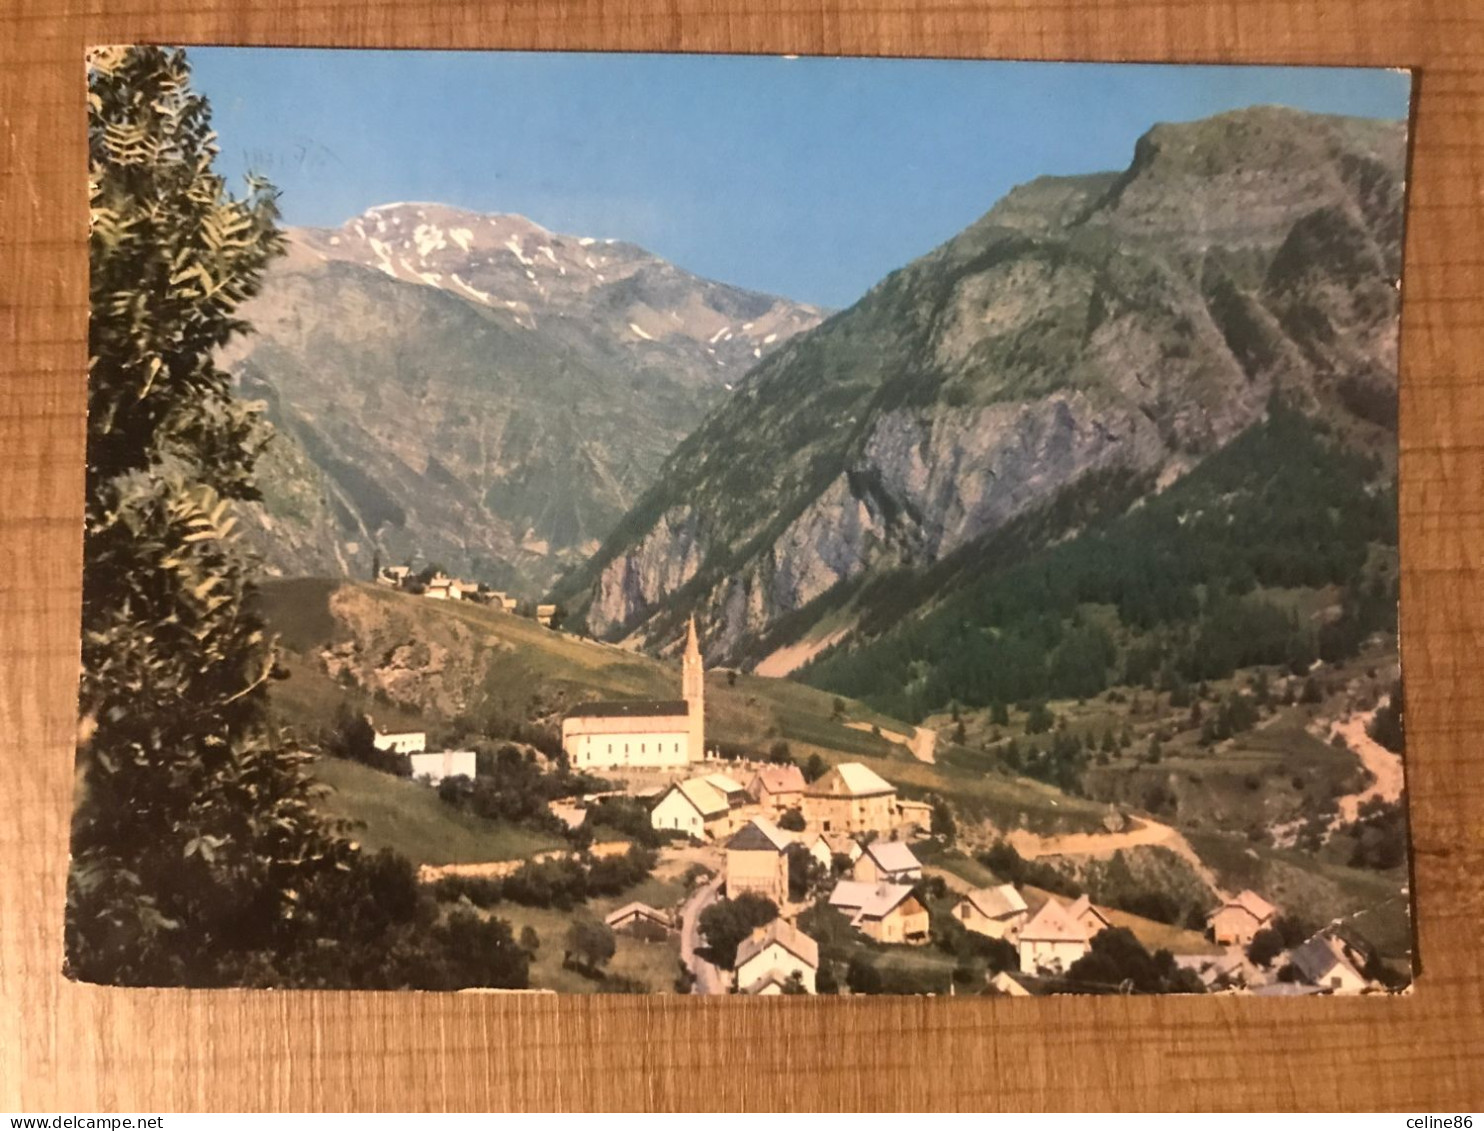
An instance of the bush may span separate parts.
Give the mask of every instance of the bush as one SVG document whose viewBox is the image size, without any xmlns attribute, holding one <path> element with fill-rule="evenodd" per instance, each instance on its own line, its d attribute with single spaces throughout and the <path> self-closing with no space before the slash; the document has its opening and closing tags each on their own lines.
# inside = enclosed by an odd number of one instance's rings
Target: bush
<svg viewBox="0 0 1484 1131">
<path fill-rule="evenodd" d="M 606 965 L 616 952 L 616 938 L 611 928 L 594 918 L 580 917 L 572 922 L 568 929 L 565 940 L 569 956 L 575 957 L 588 970 L 597 970 Z"/>
<path fill-rule="evenodd" d="M 1272 962 L 1284 949 L 1284 939 L 1278 931 L 1270 928 L 1263 928 L 1256 933 L 1247 949 L 1247 955 L 1250 961 L 1259 966 L 1268 967 Z"/>
<path fill-rule="evenodd" d="M 778 907 L 772 901 L 751 892 L 732 899 L 722 899 L 701 911 L 698 925 L 707 942 L 712 963 L 730 970 L 735 964 L 737 947 L 753 930 L 775 920 L 778 915 Z"/>
<path fill-rule="evenodd" d="M 807 823 L 800 809 L 789 809 L 779 816 L 778 823 L 778 828 L 792 832 L 804 832 Z"/>
<path fill-rule="evenodd" d="M 1127 928 L 1108 928 L 1093 936 L 1090 952 L 1073 963 L 1066 975 L 1071 981 L 1119 988 L 1126 987 L 1140 994 L 1174 993 L 1204 993 L 1205 989 L 1196 973 L 1178 967 L 1169 951 L 1161 950 L 1151 955 Z"/>
</svg>

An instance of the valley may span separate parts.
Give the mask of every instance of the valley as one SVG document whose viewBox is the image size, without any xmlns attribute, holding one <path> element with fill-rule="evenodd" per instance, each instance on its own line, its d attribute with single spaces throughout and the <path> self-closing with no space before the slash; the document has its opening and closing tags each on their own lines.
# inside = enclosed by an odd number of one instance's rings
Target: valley
<svg viewBox="0 0 1484 1131">
<path fill-rule="evenodd" d="M 944 992 L 957 984 L 1062 993 L 1070 965 L 1029 939 L 1072 914 L 1083 941 L 1125 928 L 1161 969 L 1162 988 L 1264 990 L 1296 975 L 1286 955 L 1332 951 L 1365 989 L 1399 988 L 1411 969 L 1396 621 L 1395 296 L 1402 133 L 1392 124 L 1257 108 L 1148 131 L 1124 171 L 1023 184 L 967 229 L 833 314 L 690 277 L 628 243 L 559 236 L 518 217 L 479 217 L 432 205 L 385 205 L 337 229 L 295 232 L 292 254 L 256 309 L 258 344 L 232 358 L 244 390 L 262 394 L 283 437 L 250 536 L 281 555 L 260 599 L 286 668 L 270 696 L 279 726 L 317 755 L 329 812 L 420 867 L 441 903 L 577 942 L 596 910 L 655 939 L 602 967 L 528 947 L 539 985 L 568 992 L 725 991 L 735 971 L 711 949 L 736 898 L 733 837 L 794 854 L 774 931 L 806 931 L 853 992 Z M 871 853 L 872 838 L 903 847 L 923 870 L 897 934 L 934 949 L 869 946 L 831 917 L 861 887 L 838 853 Z M 705 740 L 677 762 L 579 764 L 570 720 L 695 711 Z M 882 783 L 891 808 L 805 871 L 801 854 L 834 833 L 817 782 Z M 960 928 L 1008 889 L 1028 917 L 1017 960 Z M 365 745 L 415 734 L 437 790 L 403 781 L 406 765 Z M 804 784 L 784 834 L 758 785 L 780 773 Z M 307 307 L 384 315 L 304 323 Z M 1258 924 L 1233 941 L 1212 924 L 1246 914 Z M 637 884 L 660 902 L 635 910 L 615 893 Z M 684 668 L 709 671 L 675 701 Z M 327 542 L 314 493 L 340 526 Z M 644 730 L 617 720 L 608 741 Z"/>
</svg>

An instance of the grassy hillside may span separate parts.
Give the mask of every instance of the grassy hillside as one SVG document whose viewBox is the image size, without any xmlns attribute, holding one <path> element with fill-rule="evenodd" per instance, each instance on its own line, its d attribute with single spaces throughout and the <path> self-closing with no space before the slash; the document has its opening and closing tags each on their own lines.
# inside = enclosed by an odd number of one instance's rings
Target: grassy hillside
<svg viewBox="0 0 1484 1131">
<path fill-rule="evenodd" d="M 370 851 L 391 848 L 417 864 L 480 863 L 524 858 L 541 851 L 562 846 L 559 841 L 528 829 L 473 816 L 441 801 L 434 790 L 349 761 L 325 757 L 314 762 L 313 775 L 332 790 L 321 802 L 326 813 L 358 823 L 356 838 Z"/>
<path fill-rule="evenodd" d="M 273 685 L 273 702 L 284 724 L 309 739 L 329 724 L 341 702 L 362 705 L 382 727 L 413 726 L 427 729 L 433 742 L 475 734 L 508 735 L 515 726 L 555 729 L 565 708 L 594 698 L 672 698 L 679 695 L 679 666 L 541 627 L 532 621 L 472 604 L 432 601 L 366 585 L 310 580 L 265 584 L 262 603 L 271 626 L 279 632 L 289 676 Z M 860 760 L 898 785 L 905 796 L 945 795 L 969 819 L 987 818 L 1006 830 L 1023 824 L 1042 832 L 1096 827 L 1106 807 L 1068 796 L 1042 783 L 953 764 L 927 765 L 885 735 L 910 736 L 914 727 L 862 705 L 792 681 L 717 670 L 707 676 L 708 741 L 738 752 L 764 753 L 781 740 L 800 763 L 816 753 L 829 764 Z M 323 655 L 330 654 L 337 674 L 328 674 Z"/>
</svg>

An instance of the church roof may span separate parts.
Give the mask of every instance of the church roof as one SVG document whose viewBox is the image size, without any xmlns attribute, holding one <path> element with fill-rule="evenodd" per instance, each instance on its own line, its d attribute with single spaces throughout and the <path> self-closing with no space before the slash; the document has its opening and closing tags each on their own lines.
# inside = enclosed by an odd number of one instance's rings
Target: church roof
<svg viewBox="0 0 1484 1131">
<path fill-rule="evenodd" d="M 567 717 L 597 717 L 630 718 L 688 716 L 689 708 L 685 700 L 623 700 L 619 701 L 601 701 L 578 704 L 566 712 Z"/>
</svg>

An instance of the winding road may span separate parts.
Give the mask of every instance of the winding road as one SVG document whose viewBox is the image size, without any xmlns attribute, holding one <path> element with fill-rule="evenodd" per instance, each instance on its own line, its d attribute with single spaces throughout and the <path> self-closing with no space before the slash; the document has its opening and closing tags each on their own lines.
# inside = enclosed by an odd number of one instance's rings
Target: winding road
<svg viewBox="0 0 1484 1131">
<path fill-rule="evenodd" d="M 1049 837 L 1042 837 L 1025 830 L 1012 831 L 1005 839 L 1023 858 L 1030 859 L 1045 856 L 1083 856 L 1099 858 L 1109 857 L 1117 850 L 1140 847 L 1163 847 L 1186 861 L 1216 896 L 1226 898 L 1213 872 L 1179 831 L 1167 825 L 1143 818 L 1131 818 L 1132 827 L 1118 833 L 1078 833 Z"/>
<path fill-rule="evenodd" d="M 697 889 L 685 902 L 681 910 L 681 929 L 680 942 L 681 960 L 691 971 L 695 979 L 691 993 L 702 995 L 726 994 L 728 990 L 728 976 L 725 972 L 698 954 L 697 949 L 700 939 L 698 922 L 701 912 L 717 900 L 724 879 L 720 875 Z"/>
<path fill-rule="evenodd" d="M 1338 798 L 1336 816 L 1331 825 L 1332 830 L 1358 821 L 1360 810 L 1365 803 L 1377 799 L 1387 802 L 1395 802 L 1401 797 L 1404 786 L 1403 759 L 1371 738 L 1368 729 L 1376 712 L 1372 710 L 1352 715 L 1333 725 L 1330 734 L 1340 736 L 1374 781 L 1362 791 Z"/>
</svg>

